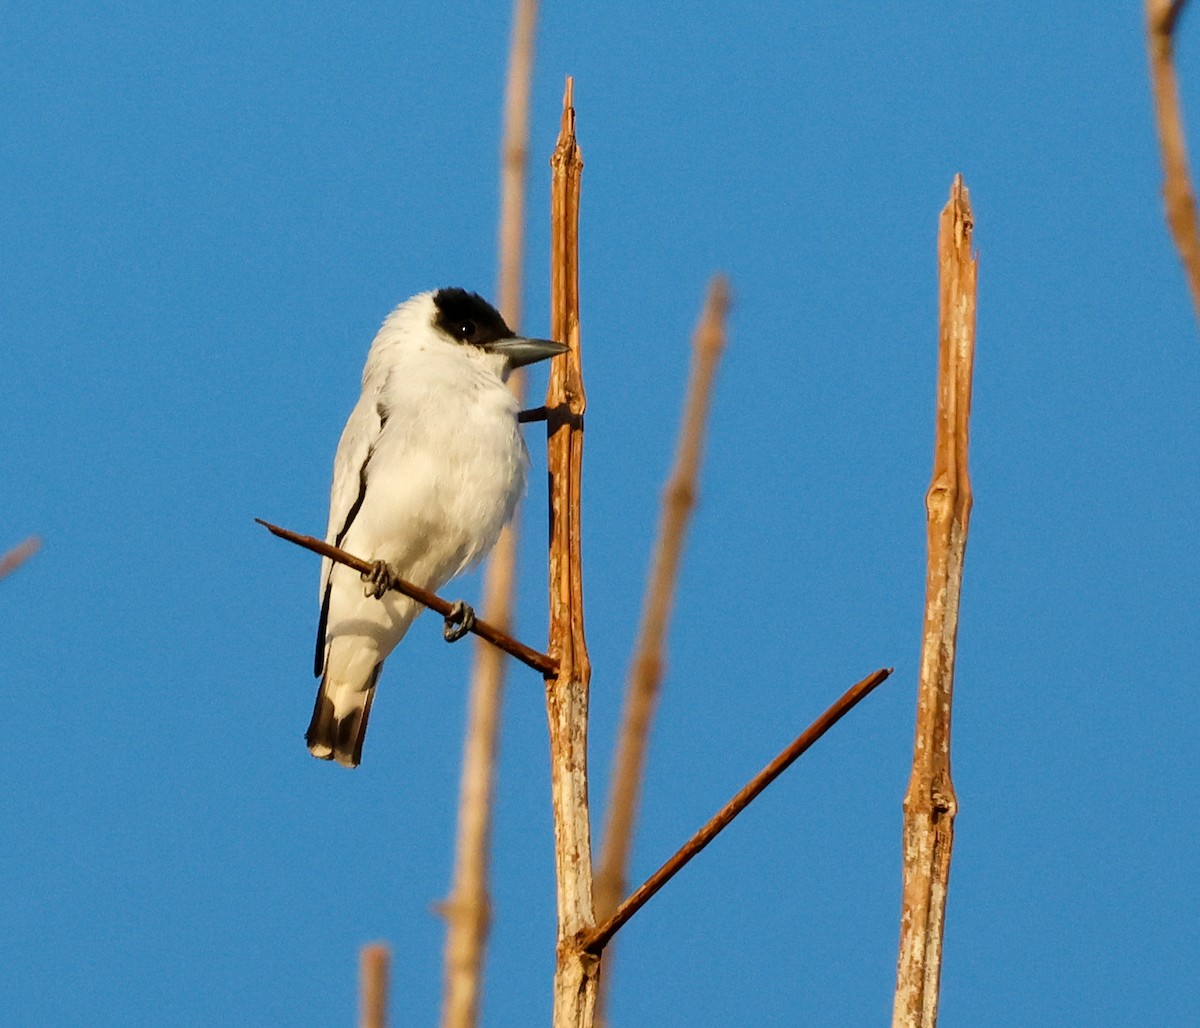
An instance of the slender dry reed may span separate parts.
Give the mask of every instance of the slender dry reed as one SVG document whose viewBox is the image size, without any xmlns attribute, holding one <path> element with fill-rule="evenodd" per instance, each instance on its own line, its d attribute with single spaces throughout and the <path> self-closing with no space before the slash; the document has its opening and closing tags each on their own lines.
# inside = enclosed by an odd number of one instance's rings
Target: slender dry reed
<svg viewBox="0 0 1200 1028">
<path fill-rule="evenodd" d="M 950 749 L 952 697 L 961 584 L 972 496 L 968 470 L 968 444 L 975 329 L 977 263 L 971 252 L 973 222 L 968 193 L 960 176 L 955 177 L 949 202 L 941 214 L 938 242 L 939 278 L 939 362 L 933 478 L 926 497 L 928 562 L 925 613 L 912 773 L 904 802 L 902 918 L 893 1028 L 932 1028 L 936 1025 L 945 912 L 957 800 L 951 777 Z"/>
<path fill-rule="evenodd" d="M 592 866 L 587 783 L 587 734 L 590 664 L 585 641 L 581 563 L 580 497 L 585 399 L 581 366 L 578 279 L 578 220 L 582 160 L 576 140 L 572 79 L 567 78 L 561 128 L 552 160 L 551 246 L 551 321 L 553 337 L 568 344 L 569 352 L 552 360 L 547 398 L 548 465 L 550 496 L 549 606 L 551 655 L 558 661 L 558 674 L 546 679 L 547 714 L 549 723 L 558 920 L 558 937 L 553 1004 L 553 1028 L 592 1028 L 598 987 L 599 959 L 584 949 L 580 940 L 593 926 Z"/>
<path fill-rule="evenodd" d="M 851 710 L 892 674 L 892 668 L 878 670 L 854 685 L 746 785 L 605 920 L 590 932 L 584 940 L 584 945 L 593 952 L 599 954 L 620 928 L 658 892 L 672 877 L 697 855 L 782 773 Z"/>
<path fill-rule="evenodd" d="M 1146 0 L 1147 30 L 1151 83 L 1162 155 L 1164 178 L 1163 194 L 1166 220 L 1183 264 L 1197 316 L 1200 319 L 1200 231 L 1197 226 L 1196 205 L 1189 167 L 1178 89 L 1173 60 L 1174 33 L 1187 0 Z"/>
<path fill-rule="evenodd" d="M 360 1028 L 386 1028 L 390 954 L 389 947 L 383 943 L 374 943 L 363 946 L 360 952 Z"/>
<path fill-rule="evenodd" d="M 517 329 L 521 323 L 525 219 L 524 211 L 528 158 L 530 91 L 534 54 L 534 42 L 538 11 L 537 0 L 514 0 L 514 14 L 506 88 L 501 163 L 501 194 L 498 245 L 499 254 L 498 301 L 500 310 L 510 327 Z"/>
<path fill-rule="evenodd" d="M 501 650 L 482 642 L 477 645 L 470 692 L 460 788 L 457 842 L 450 895 L 440 909 L 448 921 L 444 961 L 443 1028 L 473 1028 L 478 1022 L 487 940 L 491 920 L 488 869 L 496 758 L 506 662 Z M 524 209 L 529 127 L 529 99 L 537 9 L 537 0 L 515 0 L 506 93 L 501 161 L 498 297 L 499 310 L 510 328 L 520 329 L 524 232 Z M 510 632 L 517 549 L 516 521 L 503 531 L 489 559 L 484 580 L 482 608 L 501 630 Z M 509 386 L 520 401 L 523 391 L 523 376 L 518 372 L 510 378 Z"/>
<path fill-rule="evenodd" d="M 614 756 L 612 784 L 595 887 L 596 915 L 602 920 L 610 916 L 626 893 L 628 865 L 644 772 L 648 741 L 663 673 L 665 643 L 688 522 L 694 508 L 713 384 L 725 341 L 725 321 L 729 304 L 729 285 L 721 275 L 711 280 L 705 304 L 693 337 L 692 361 L 674 467 L 662 496 L 658 536 L 645 591 L 638 639 L 627 679 L 619 737 Z M 610 981 L 612 952 L 604 982 Z"/>
<path fill-rule="evenodd" d="M 28 538 L 0 557 L 0 580 L 13 572 L 40 549 L 41 541 L 38 537 L 34 536 Z"/>
</svg>

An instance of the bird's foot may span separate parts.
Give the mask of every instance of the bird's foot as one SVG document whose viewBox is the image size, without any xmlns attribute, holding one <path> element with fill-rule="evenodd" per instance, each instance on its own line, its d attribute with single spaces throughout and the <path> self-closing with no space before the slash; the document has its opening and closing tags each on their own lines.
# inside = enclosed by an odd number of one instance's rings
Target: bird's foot
<svg viewBox="0 0 1200 1028">
<path fill-rule="evenodd" d="M 375 561 L 370 571 L 362 573 L 361 577 L 366 586 L 363 593 L 367 596 L 379 599 L 393 587 L 393 575 L 385 561 Z"/>
<path fill-rule="evenodd" d="M 476 618 L 473 608 L 462 600 L 458 600 L 452 606 L 450 613 L 445 616 L 443 634 L 445 641 L 453 643 L 461 639 L 471 631 L 475 624 Z"/>
</svg>

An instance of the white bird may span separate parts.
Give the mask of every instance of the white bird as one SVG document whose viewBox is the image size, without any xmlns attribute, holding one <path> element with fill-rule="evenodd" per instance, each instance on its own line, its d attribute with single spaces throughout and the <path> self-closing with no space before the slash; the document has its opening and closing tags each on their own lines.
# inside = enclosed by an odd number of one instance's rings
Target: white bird
<svg viewBox="0 0 1200 1028">
<path fill-rule="evenodd" d="M 434 592 L 489 552 L 524 491 L 529 456 L 518 427 L 518 404 L 505 383 L 511 370 L 562 353 L 561 343 L 516 337 L 495 309 L 478 295 L 454 287 L 418 294 L 395 309 L 384 322 L 370 348 L 363 374 L 361 395 L 343 431 L 334 462 L 327 541 L 377 565 L 373 577 L 323 560 L 314 673 L 322 679 L 306 741 L 313 756 L 351 767 L 358 766 L 376 685 L 384 662 L 422 608 L 414 601 L 385 587 L 388 572 Z"/>
</svg>

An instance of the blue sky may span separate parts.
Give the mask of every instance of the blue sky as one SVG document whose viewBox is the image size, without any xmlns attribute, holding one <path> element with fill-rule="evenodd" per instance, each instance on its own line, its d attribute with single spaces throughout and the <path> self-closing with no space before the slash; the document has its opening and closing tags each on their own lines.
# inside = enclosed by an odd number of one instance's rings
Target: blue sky
<svg viewBox="0 0 1200 1028">
<path fill-rule="evenodd" d="M 971 460 L 975 498 L 962 607 L 953 745 L 958 817 L 942 988 L 943 1025 L 1188 1023 L 1200 1012 L 1196 781 L 1200 339 L 1163 221 L 1139 5 L 614 5 L 544 5 L 534 92 L 526 330 L 547 331 L 547 182 L 564 74 L 574 74 L 584 166 L 581 266 L 586 387 L 585 570 L 593 681 L 593 800 L 602 806 L 615 723 L 687 367 L 689 337 L 709 274 L 726 271 L 736 296 L 653 746 L 633 875 L 640 880 L 850 683 L 883 664 L 897 674 L 770 790 L 622 932 L 614 968 L 613 1025 L 876 1025 L 890 1017 L 899 911 L 901 801 L 907 780 L 924 587 L 924 495 L 931 467 L 936 328 L 935 229 L 954 173 L 963 172 L 975 208 L 981 294 Z M 509 16 L 506 5 L 7 3 L 0 17 L 0 309 L 4 338 L 0 550 L 36 532 L 45 549 L 1 586 L 0 686 L 5 704 L 0 1008 L 9 1024 L 296 1024 L 352 1018 L 358 946 L 379 937 L 392 942 L 394 1024 L 436 1023 L 443 928 L 431 908 L 448 890 L 469 648 L 444 646 L 436 619 L 421 620 L 385 669 L 363 767 L 346 773 L 306 754 L 318 561 L 265 535 L 255 515 L 318 534 L 324 525 L 332 456 L 375 328 L 392 306 L 415 292 L 449 283 L 494 292 L 498 138 Z M 539 678 L 515 667 L 506 698 L 496 826 L 495 915 L 484 1024 L 547 1024 L 554 923 L 545 726 Z M 544 641 L 544 514 L 537 470 L 524 524 L 520 634 Z M 1185 17 L 1180 66 L 1192 138 L 1200 141 L 1200 37 Z M 446 592 L 477 596 L 476 576 Z"/>
</svg>

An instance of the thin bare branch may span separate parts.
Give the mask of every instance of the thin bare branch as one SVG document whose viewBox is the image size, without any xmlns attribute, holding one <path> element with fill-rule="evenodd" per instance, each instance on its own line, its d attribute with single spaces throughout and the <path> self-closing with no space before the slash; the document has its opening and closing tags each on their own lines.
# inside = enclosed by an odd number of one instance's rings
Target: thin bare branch
<svg viewBox="0 0 1200 1028">
<path fill-rule="evenodd" d="M 955 177 L 949 202 L 941 214 L 938 242 L 939 274 L 939 361 L 933 477 L 926 497 L 928 554 L 926 600 L 912 774 L 904 801 L 903 876 L 901 934 L 893 1018 L 893 1028 L 932 1028 L 936 1025 L 945 912 L 957 801 L 951 777 L 950 751 L 953 686 L 961 586 L 972 496 L 968 467 L 969 422 L 975 338 L 977 263 L 971 252 L 973 216 L 962 176 Z"/>
<path fill-rule="evenodd" d="M 1186 0 L 1146 0 L 1147 30 L 1151 83 L 1161 150 L 1164 179 L 1163 193 L 1166 221 L 1183 264 L 1197 317 L 1200 318 L 1200 230 L 1197 225 L 1196 204 L 1189 164 L 1174 62 L 1174 33 Z"/>
<path fill-rule="evenodd" d="M 31 536 L 0 557 L 0 579 L 4 578 L 14 571 L 36 553 L 41 548 L 41 539 L 35 536 Z"/>
<path fill-rule="evenodd" d="M 646 586 L 636 652 L 629 671 L 617 746 L 614 757 L 611 791 L 595 889 L 597 919 L 610 917 L 626 892 L 628 866 L 650 732 L 663 673 L 666 638 L 688 522 L 695 502 L 712 388 L 725 339 L 725 321 L 729 303 L 729 288 L 725 278 L 716 275 L 710 283 L 705 305 L 693 337 L 692 364 L 680 427 L 675 463 L 662 497 L 658 537 Z M 611 979 L 612 952 L 608 953 L 602 997 Z"/>
<path fill-rule="evenodd" d="M 547 420 L 547 411 L 545 405 L 520 411 L 518 415 L 518 422 L 523 424 L 526 423 L 543 422 Z"/>
<path fill-rule="evenodd" d="M 552 160 L 551 229 L 551 325 L 553 337 L 568 344 L 568 352 L 552 360 L 547 398 L 548 466 L 550 485 L 550 651 L 559 663 L 558 675 L 546 678 L 547 712 L 549 721 L 558 913 L 558 939 L 553 1006 L 553 1028 L 592 1028 L 598 987 L 599 959 L 580 946 L 580 940 L 594 925 L 587 771 L 587 733 L 590 666 L 584 631 L 580 513 L 584 413 L 586 405 L 581 366 L 578 273 L 578 221 L 582 160 L 576 139 L 572 79 L 566 79 L 561 130 Z"/>
<path fill-rule="evenodd" d="M 739 814 L 800 756 L 852 709 L 892 674 L 893 669 L 885 668 L 875 672 L 849 689 L 807 729 L 773 760 L 741 790 L 665 863 L 616 909 L 610 917 L 588 934 L 584 942 L 585 947 L 593 953 L 599 953 L 622 926 L 648 902 L 670 879 L 701 851 Z"/>
<path fill-rule="evenodd" d="M 390 952 L 389 947 L 382 943 L 373 943 L 362 947 L 360 954 L 360 1028 L 387 1028 L 387 1001 L 388 997 Z"/>
<path fill-rule="evenodd" d="M 488 861 L 501 704 L 506 666 L 502 652 L 482 643 L 476 647 L 465 736 L 454 871 L 449 899 L 440 908 L 447 919 L 444 970 L 443 1028 L 474 1028 L 478 1020 L 491 907 L 488 885 Z M 513 329 L 520 329 L 524 235 L 524 206 L 528 159 L 529 101 L 537 10 L 537 0 L 515 0 L 507 84 L 501 162 L 498 300 L 502 316 Z M 483 608 L 502 631 L 509 632 L 517 553 L 516 521 L 503 531 L 489 559 L 483 583 Z M 523 375 L 512 375 L 509 386 L 520 401 L 523 391 Z"/>
<path fill-rule="evenodd" d="M 528 666 L 547 675 L 556 673 L 557 664 L 554 658 L 525 645 L 486 621 L 477 618 L 468 630 L 509 654 Z M 268 529 L 272 534 L 362 573 L 369 573 L 375 565 L 317 538 L 299 534 L 257 518 L 256 522 Z M 454 605 L 435 594 L 400 578 L 393 578 L 391 588 L 446 617 L 452 614 Z"/>
</svg>

